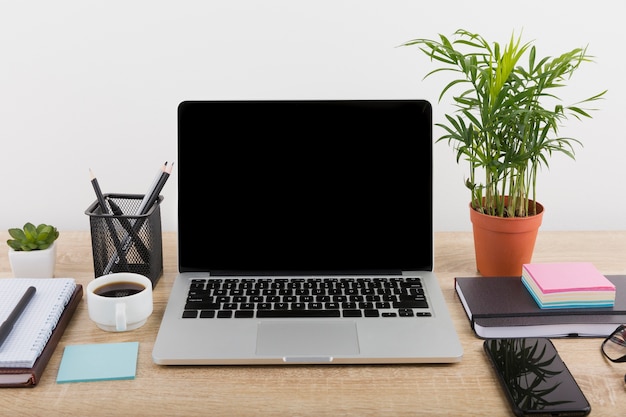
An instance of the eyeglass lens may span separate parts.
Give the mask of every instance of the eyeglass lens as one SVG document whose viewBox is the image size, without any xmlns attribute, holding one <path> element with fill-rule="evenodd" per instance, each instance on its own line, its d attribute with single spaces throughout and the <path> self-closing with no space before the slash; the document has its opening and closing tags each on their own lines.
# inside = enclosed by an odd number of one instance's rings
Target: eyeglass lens
<svg viewBox="0 0 626 417">
<path fill-rule="evenodd" d="M 626 327 L 620 325 L 620 328 L 609 337 L 603 345 L 602 347 L 605 354 L 610 360 L 614 361 L 618 361 L 626 359 Z"/>
</svg>

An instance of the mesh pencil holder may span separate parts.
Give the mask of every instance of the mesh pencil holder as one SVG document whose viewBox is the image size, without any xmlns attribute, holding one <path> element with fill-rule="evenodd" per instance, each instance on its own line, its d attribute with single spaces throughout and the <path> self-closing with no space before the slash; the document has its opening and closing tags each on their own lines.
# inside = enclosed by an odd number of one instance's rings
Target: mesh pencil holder
<svg viewBox="0 0 626 417">
<path fill-rule="evenodd" d="M 95 278 L 111 273 L 124 272 L 131 272 L 143 275 L 150 279 L 154 288 L 163 271 L 162 238 L 160 211 L 160 206 L 163 196 L 159 196 L 158 200 L 143 214 L 136 214 L 141 206 L 144 196 L 132 194 L 105 194 L 105 200 L 110 207 L 106 208 L 109 214 L 103 212 L 98 200 L 91 204 L 85 212 L 89 217 Z"/>
</svg>

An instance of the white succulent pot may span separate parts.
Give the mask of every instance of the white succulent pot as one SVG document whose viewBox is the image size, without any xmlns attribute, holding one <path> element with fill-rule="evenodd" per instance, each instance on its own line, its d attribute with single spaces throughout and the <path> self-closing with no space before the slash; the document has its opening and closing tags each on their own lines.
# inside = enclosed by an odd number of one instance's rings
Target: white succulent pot
<svg viewBox="0 0 626 417">
<path fill-rule="evenodd" d="M 11 267 L 15 278 L 53 278 L 56 261 L 56 241 L 51 246 L 44 250 L 26 251 L 16 251 L 10 247 L 8 254 Z"/>
</svg>

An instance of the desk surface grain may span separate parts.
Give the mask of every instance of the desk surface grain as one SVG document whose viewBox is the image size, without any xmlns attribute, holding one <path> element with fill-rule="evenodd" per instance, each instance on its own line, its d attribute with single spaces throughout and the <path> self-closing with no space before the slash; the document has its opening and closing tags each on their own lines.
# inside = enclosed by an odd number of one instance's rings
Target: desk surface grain
<svg viewBox="0 0 626 417">
<path fill-rule="evenodd" d="M 220 416 L 436 416 L 464 415 L 475 416 L 510 416 L 507 403 L 482 352 L 482 340 L 475 336 L 454 291 L 454 276 L 476 276 L 472 237 L 468 232 L 448 232 L 435 234 L 435 269 L 464 349 L 464 357 L 460 363 L 442 365 L 254 366 L 160 366 L 153 363 L 151 353 L 165 305 L 176 273 L 176 233 L 167 232 L 163 234 L 164 272 L 154 291 L 154 312 L 142 329 L 124 333 L 106 333 L 89 321 L 85 299 L 81 303 L 49 363 L 39 384 L 33 389 L 17 388 L 0 389 L 0 416 L 99 416 L 156 415 L 175 416 L 201 415 Z M 626 397 L 624 382 L 625 364 L 614 364 L 604 360 L 600 352 L 601 339 L 554 339 L 555 345 L 591 403 L 593 416 L 621 416 Z M 56 378 L 64 346 L 76 344 L 120 342 L 137 340 L 140 344 L 136 379 L 132 380 L 56 384 Z M 626 231 L 601 232 L 539 232 L 533 261 L 592 261 L 604 274 L 626 274 Z M 89 232 L 60 232 L 56 277 L 74 277 L 85 286 L 94 276 Z M 6 250 L 0 252 L 0 277 L 11 277 L 11 272 Z M 5 242 L 9 234 L 0 231 L 0 237 Z"/>
</svg>

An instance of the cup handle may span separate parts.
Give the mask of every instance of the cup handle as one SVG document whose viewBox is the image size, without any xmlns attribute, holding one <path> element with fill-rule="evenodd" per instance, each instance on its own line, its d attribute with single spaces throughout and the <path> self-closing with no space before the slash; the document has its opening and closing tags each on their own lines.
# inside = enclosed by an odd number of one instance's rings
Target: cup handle
<svg viewBox="0 0 626 417">
<path fill-rule="evenodd" d="M 115 311 L 116 325 L 116 330 L 119 331 L 126 331 L 127 327 L 126 322 L 126 307 L 125 303 L 118 303 L 117 302 Z"/>
</svg>

